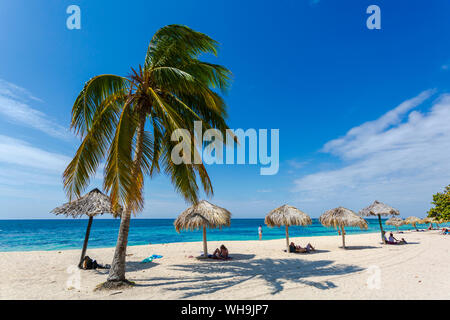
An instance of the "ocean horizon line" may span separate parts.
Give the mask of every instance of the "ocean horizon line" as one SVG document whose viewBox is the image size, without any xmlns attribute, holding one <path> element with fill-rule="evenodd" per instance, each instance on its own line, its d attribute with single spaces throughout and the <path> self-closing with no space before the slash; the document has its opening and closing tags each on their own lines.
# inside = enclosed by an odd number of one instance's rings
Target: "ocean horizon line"
<svg viewBox="0 0 450 320">
<path fill-rule="evenodd" d="M 78 249 L 82 247 L 87 225 L 87 219 L 25 219 L 11 220 L 0 220 L 0 252 L 21 251 L 45 251 Z M 176 232 L 172 218 L 157 219 L 153 218 L 131 219 L 131 224 L 128 245 L 139 245 L 169 243 L 198 242 L 202 240 L 202 230 Z M 209 241 L 236 241 L 258 240 L 258 228 L 261 224 L 263 231 L 263 240 L 276 239 L 285 239 L 285 227 L 275 227 L 271 228 L 264 224 L 264 218 L 236 218 L 231 221 L 230 226 L 225 226 L 220 229 L 208 229 L 207 236 Z M 94 219 L 89 237 L 89 248 L 109 248 L 115 246 L 120 223 L 120 219 L 104 218 L 106 219 Z M 313 218 L 310 226 L 290 226 L 289 233 L 291 237 L 316 237 L 324 235 L 338 235 L 338 231 L 333 228 L 323 226 L 317 218 Z M 379 233 L 379 223 L 377 219 L 367 219 L 368 229 L 363 231 L 356 227 L 346 227 L 346 234 Z M 382 220 L 383 228 L 387 231 L 396 231 L 395 227 L 385 225 L 385 219 Z M 401 230 L 412 230 L 412 226 L 406 225 L 399 228 Z"/>
</svg>

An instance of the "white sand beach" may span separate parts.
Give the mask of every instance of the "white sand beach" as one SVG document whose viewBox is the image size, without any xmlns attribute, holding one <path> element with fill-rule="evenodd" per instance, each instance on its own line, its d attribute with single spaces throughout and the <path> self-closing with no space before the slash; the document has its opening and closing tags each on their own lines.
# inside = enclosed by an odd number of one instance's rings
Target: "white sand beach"
<svg viewBox="0 0 450 320">
<path fill-rule="evenodd" d="M 410 244 L 401 246 L 381 245 L 379 233 L 347 235 L 346 244 L 349 248 L 345 250 L 339 248 L 342 239 L 338 236 L 291 238 L 295 243 L 304 246 L 310 241 L 319 251 L 311 254 L 288 254 L 284 252 L 285 239 L 254 241 L 230 241 L 224 242 L 233 257 L 231 261 L 198 260 L 188 256 L 197 256 L 202 249 L 201 242 L 132 246 L 128 248 L 127 278 L 137 284 L 134 288 L 111 291 L 94 291 L 95 286 L 107 279 L 106 270 L 77 270 L 75 266 L 79 260 L 80 250 L 26 252 L 0 252 L 0 299 L 303 299 L 450 299 L 450 236 L 439 235 L 437 231 L 417 232 L 409 231 L 402 234 L 395 234 L 396 238 L 404 237 Z M 102 263 L 111 263 L 114 248 L 88 249 L 88 255 Z M 145 264 L 139 262 L 153 253 L 164 257 Z M 211 240 L 208 247 L 211 252 L 222 243 Z M 67 281 L 77 287 L 77 273 L 80 277 L 79 288 L 67 288 Z M 75 273 L 67 273 L 68 268 Z"/>
</svg>

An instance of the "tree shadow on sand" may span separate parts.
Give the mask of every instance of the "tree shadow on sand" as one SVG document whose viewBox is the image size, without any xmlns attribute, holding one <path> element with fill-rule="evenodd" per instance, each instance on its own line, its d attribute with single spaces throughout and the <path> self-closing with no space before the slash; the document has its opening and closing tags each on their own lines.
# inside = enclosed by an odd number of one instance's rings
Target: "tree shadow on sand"
<svg viewBox="0 0 450 320">
<path fill-rule="evenodd" d="M 154 267 L 158 265 L 158 263 L 153 262 L 153 261 L 145 263 L 134 261 L 127 261 L 126 264 L 126 271 L 128 272 L 146 270 Z M 101 274 L 105 275 L 109 274 L 110 269 L 106 269 L 100 268 L 98 269 L 94 269 L 94 270 L 97 274 Z"/>
<path fill-rule="evenodd" d="M 249 260 L 254 258 L 256 256 L 253 254 L 232 254 L 234 255 L 230 255 L 231 259 L 225 261 L 231 261 L 231 260 L 235 261 L 244 260 Z M 203 256 L 199 256 L 195 258 L 197 259 L 196 260 L 203 262 L 213 262 L 220 263 L 224 261 L 225 260 L 219 259 L 210 258 L 206 258 Z"/>
<path fill-rule="evenodd" d="M 184 295 L 180 298 L 188 298 L 206 294 L 210 294 L 222 290 L 236 286 L 252 279 L 262 279 L 270 288 L 270 292 L 273 296 L 284 289 L 284 282 L 292 282 L 324 290 L 337 287 L 332 281 L 316 281 L 308 280 L 308 278 L 316 276 L 333 276 L 344 275 L 357 272 L 364 270 L 363 268 L 353 265 L 333 264 L 334 261 L 329 260 L 313 261 L 307 261 L 299 259 L 274 259 L 267 258 L 261 259 L 242 261 L 224 261 L 220 264 L 214 263 L 193 263 L 170 266 L 171 270 L 186 272 L 186 276 L 181 277 L 176 279 L 168 277 L 157 277 L 146 279 L 133 279 L 137 286 L 166 286 L 165 290 L 184 292 Z"/>
<path fill-rule="evenodd" d="M 144 263 L 136 261 L 127 261 L 126 264 L 126 271 L 137 271 L 146 270 L 154 267 L 158 265 L 160 265 L 159 264 L 153 261 Z"/>
<path fill-rule="evenodd" d="M 375 247 L 377 246 L 347 246 L 346 245 L 345 250 L 351 251 L 352 250 L 357 250 L 374 249 L 380 249 L 381 247 L 382 246 Z M 342 247 L 338 247 L 341 249 L 342 249 Z"/>
</svg>

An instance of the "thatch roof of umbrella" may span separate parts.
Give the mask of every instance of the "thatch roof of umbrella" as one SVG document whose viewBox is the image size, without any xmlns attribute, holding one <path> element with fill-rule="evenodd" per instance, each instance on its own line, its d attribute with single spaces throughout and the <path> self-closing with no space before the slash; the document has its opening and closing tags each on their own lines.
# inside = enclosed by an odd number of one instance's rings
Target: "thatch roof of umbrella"
<svg viewBox="0 0 450 320">
<path fill-rule="evenodd" d="M 399 210 L 392 207 L 379 201 L 375 200 L 371 205 L 359 211 L 359 215 L 364 216 L 376 216 L 381 215 L 385 216 L 394 215 L 398 215 L 400 214 Z"/>
<path fill-rule="evenodd" d="M 402 219 L 398 217 L 393 217 L 389 219 L 384 223 L 387 225 L 391 225 L 396 227 L 397 229 L 397 231 L 399 231 L 399 227 L 405 224 L 405 221 Z M 384 241 L 384 238 L 383 239 Z"/>
<path fill-rule="evenodd" d="M 413 224 L 420 223 L 421 219 L 417 217 L 413 216 L 411 216 L 405 219 L 405 221 L 406 224 Z"/>
<path fill-rule="evenodd" d="M 265 224 L 271 227 L 290 226 L 295 225 L 299 225 L 303 226 L 312 224 L 312 220 L 307 214 L 296 208 L 292 206 L 286 204 L 282 206 L 271 211 L 266 215 L 265 220 Z"/>
<path fill-rule="evenodd" d="M 174 223 L 175 228 L 177 232 L 184 229 L 187 230 L 196 230 L 200 228 L 206 227 L 212 229 L 230 225 L 231 213 L 225 209 L 210 203 L 205 200 L 203 200 L 187 209 L 178 216 Z"/>
<path fill-rule="evenodd" d="M 225 209 L 210 203 L 205 200 L 203 200 L 187 209 L 178 216 L 174 223 L 175 228 L 177 232 L 184 229 L 187 230 L 196 230 L 202 227 L 203 231 L 203 238 L 204 256 L 207 257 L 206 228 L 212 229 L 230 225 L 231 213 Z"/>
<path fill-rule="evenodd" d="M 405 219 L 405 224 L 410 224 L 417 230 L 416 224 L 421 222 L 421 219 L 417 217 L 413 216 L 411 216 Z"/>
<path fill-rule="evenodd" d="M 95 188 L 85 195 L 76 200 L 67 203 L 50 211 L 56 215 L 64 215 L 67 217 L 71 217 L 76 218 L 85 215 L 89 217 L 89 221 L 87 227 L 82 251 L 80 261 L 78 266 L 81 268 L 87 248 L 88 241 L 91 227 L 94 216 L 101 215 L 105 213 L 110 213 L 115 217 L 120 216 L 123 210 L 120 205 L 113 209 L 110 198 L 101 192 L 99 189 Z"/>
<path fill-rule="evenodd" d="M 294 225 L 299 225 L 304 226 L 312 224 L 312 220 L 307 214 L 296 208 L 292 206 L 286 204 L 273 210 L 268 213 L 265 218 L 265 224 L 270 227 L 276 227 L 285 226 L 286 230 L 286 252 L 290 253 L 289 252 L 289 234 L 288 227 Z"/>
<path fill-rule="evenodd" d="M 366 221 L 351 210 L 343 207 L 339 207 L 327 211 L 319 217 L 319 221 L 326 227 L 332 227 L 343 230 L 341 232 L 343 243 L 343 248 L 345 248 L 345 226 L 358 227 L 362 229 L 367 229 L 368 225 Z"/>
<path fill-rule="evenodd" d="M 398 215 L 400 214 L 398 209 L 396 209 L 392 207 L 377 200 L 375 200 L 372 204 L 365 208 L 359 211 L 359 215 L 364 216 L 377 216 L 380 228 L 381 236 L 382 241 L 384 242 L 385 240 L 383 227 L 381 219 L 381 216 Z"/>
<path fill-rule="evenodd" d="M 339 207 L 327 211 L 319 217 L 319 220 L 324 226 L 337 228 L 341 226 L 348 226 L 359 227 L 362 229 L 367 229 L 368 226 L 366 221 L 351 210 L 343 207 Z"/>
<path fill-rule="evenodd" d="M 430 217 L 426 217 L 422 219 L 418 222 L 421 224 L 426 224 L 434 222 L 434 219 L 428 218 Z"/>
<path fill-rule="evenodd" d="M 436 223 L 437 224 L 442 223 L 445 221 L 443 220 L 439 220 L 434 217 L 425 217 L 424 219 L 420 220 L 419 224 L 420 223 L 421 224 Z"/>
<path fill-rule="evenodd" d="M 115 217 L 120 216 L 122 211 L 122 207 L 118 206 L 119 207 L 115 210 L 112 209 L 111 201 L 109 197 L 101 192 L 99 189 L 95 188 L 85 195 L 76 200 L 66 203 L 50 211 L 56 215 L 64 215 L 68 217 L 76 218 L 85 215 L 89 217 L 93 217 L 97 215 L 102 215 L 105 213 L 111 213 Z"/>
<path fill-rule="evenodd" d="M 393 217 L 389 219 L 385 222 L 386 225 L 390 225 L 398 227 L 405 224 L 405 221 L 402 219 L 397 217 Z"/>
</svg>

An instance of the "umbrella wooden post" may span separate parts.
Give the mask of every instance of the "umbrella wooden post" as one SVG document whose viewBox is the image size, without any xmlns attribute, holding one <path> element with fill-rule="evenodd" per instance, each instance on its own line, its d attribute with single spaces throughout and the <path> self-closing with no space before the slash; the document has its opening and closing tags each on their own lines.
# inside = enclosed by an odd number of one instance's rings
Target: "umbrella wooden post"
<svg viewBox="0 0 450 320">
<path fill-rule="evenodd" d="M 381 216 L 382 215 L 378 214 L 378 218 L 380 227 L 381 237 L 382 242 L 384 242 L 384 231 L 382 225 Z"/>
<path fill-rule="evenodd" d="M 343 249 L 347 248 L 345 246 L 345 229 L 343 225 L 342 224 L 341 228 L 342 237 Z"/>
<path fill-rule="evenodd" d="M 91 225 L 92 227 L 93 217 L 91 216 L 90 215 L 87 227 L 86 232 L 85 238 L 81 255 L 80 261 L 78 267 L 81 268 L 82 268 L 82 264 L 86 253 L 88 241 L 90 233 Z"/>
<path fill-rule="evenodd" d="M 206 226 L 203 226 L 203 247 L 204 257 L 207 257 L 208 256 L 207 251 L 207 247 L 206 230 Z"/>
<path fill-rule="evenodd" d="M 289 250 L 289 235 L 288 226 L 284 227 L 286 228 L 286 243 L 287 253 L 291 252 Z"/>
</svg>

